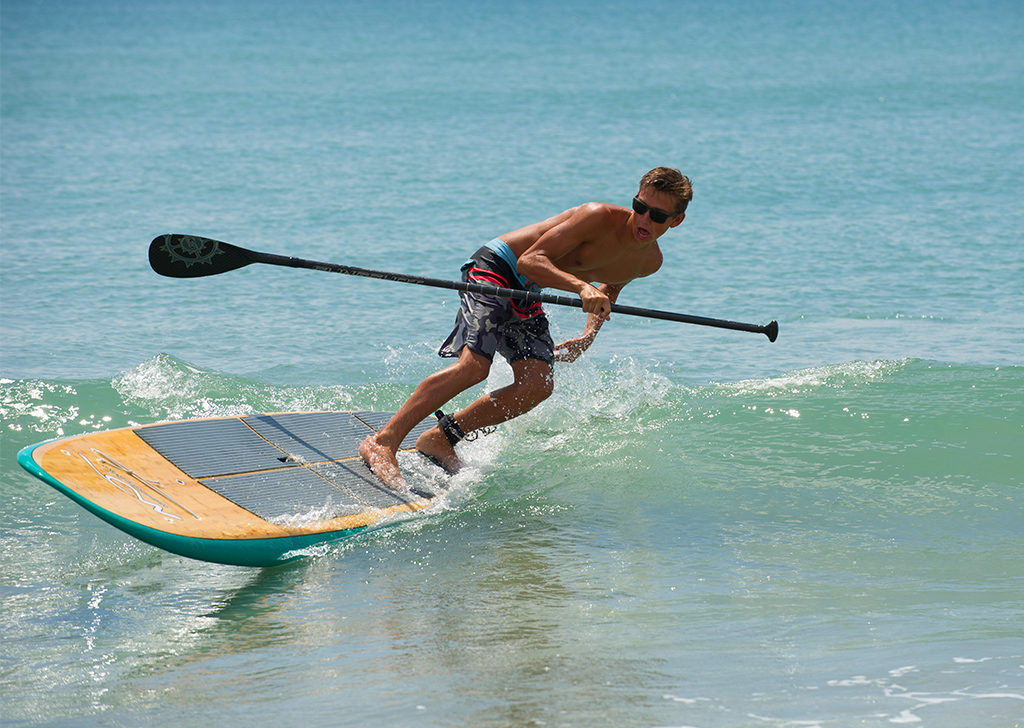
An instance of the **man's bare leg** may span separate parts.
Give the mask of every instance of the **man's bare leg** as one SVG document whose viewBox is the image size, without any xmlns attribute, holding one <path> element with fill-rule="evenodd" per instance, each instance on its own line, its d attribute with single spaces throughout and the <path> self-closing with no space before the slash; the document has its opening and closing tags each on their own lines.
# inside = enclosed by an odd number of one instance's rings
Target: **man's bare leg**
<svg viewBox="0 0 1024 728">
<path fill-rule="evenodd" d="M 491 363 L 486 357 L 471 351 L 467 347 L 462 349 L 458 360 L 450 366 L 430 376 L 421 383 L 407 401 L 379 432 L 366 438 L 359 446 L 360 454 L 380 480 L 391 487 L 401 490 L 408 488 L 400 471 L 397 460 L 397 451 L 402 441 L 415 426 L 455 396 L 486 379 Z"/>
<path fill-rule="evenodd" d="M 531 410 L 550 396 L 553 384 L 552 367 L 545 362 L 534 359 L 524 359 L 513 363 L 514 382 L 510 385 L 480 397 L 463 410 L 455 414 L 456 422 L 464 433 L 496 425 L 517 417 Z M 453 446 L 440 428 L 436 426 L 419 436 L 416 443 L 417 450 L 435 459 L 451 472 L 456 472 L 461 465 Z"/>
</svg>

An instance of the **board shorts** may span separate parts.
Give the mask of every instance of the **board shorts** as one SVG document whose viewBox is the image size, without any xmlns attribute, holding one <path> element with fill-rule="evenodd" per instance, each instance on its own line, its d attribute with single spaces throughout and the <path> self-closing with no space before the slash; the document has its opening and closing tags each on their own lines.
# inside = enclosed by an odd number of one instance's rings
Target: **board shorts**
<svg viewBox="0 0 1024 728">
<path fill-rule="evenodd" d="M 464 347 L 493 361 L 494 353 L 499 353 L 510 363 L 525 359 L 537 359 L 550 365 L 554 364 L 554 344 L 550 334 L 548 320 L 540 303 L 523 301 L 477 293 L 460 292 L 460 307 L 453 330 L 437 352 L 441 357 L 456 358 Z M 495 239 L 481 248 L 462 266 L 462 281 L 517 290 L 540 291 L 539 287 L 516 272 L 514 254 L 502 240 Z"/>
</svg>

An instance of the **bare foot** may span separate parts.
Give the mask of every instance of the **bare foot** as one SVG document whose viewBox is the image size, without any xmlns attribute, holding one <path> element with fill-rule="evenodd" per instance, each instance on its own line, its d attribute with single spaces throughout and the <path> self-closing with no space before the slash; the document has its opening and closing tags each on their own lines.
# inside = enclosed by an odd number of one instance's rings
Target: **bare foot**
<svg viewBox="0 0 1024 728">
<path fill-rule="evenodd" d="M 359 453 L 375 475 L 387 486 L 397 491 L 409 491 L 409 487 L 402 474 L 398 465 L 396 453 L 390 449 L 377 443 L 375 435 L 369 435 L 359 446 Z"/>
<path fill-rule="evenodd" d="M 458 472 L 462 465 L 447 437 L 439 428 L 435 426 L 419 436 L 416 442 L 416 449 L 425 455 L 435 460 L 451 474 Z"/>
</svg>

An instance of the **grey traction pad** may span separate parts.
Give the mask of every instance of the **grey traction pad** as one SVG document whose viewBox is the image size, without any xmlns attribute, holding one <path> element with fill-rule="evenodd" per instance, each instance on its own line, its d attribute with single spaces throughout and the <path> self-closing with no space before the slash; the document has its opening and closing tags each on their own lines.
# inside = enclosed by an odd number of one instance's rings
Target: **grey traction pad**
<svg viewBox="0 0 1024 728">
<path fill-rule="evenodd" d="M 367 435 L 383 426 L 392 417 L 390 413 L 316 412 L 312 413 L 262 414 L 236 418 L 179 422 L 136 428 L 135 433 L 175 466 L 210 489 L 266 520 L 315 512 L 326 518 L 373 508 L 386 508 L 419 499 L 415 494 L 398 492 L 383 485 L 358 457 L 358 445 Z M 413 446 L 417 436 L 437 423 L 430 417 L 419 424 L 402 443 L 403 450 Z"/>
</svg>

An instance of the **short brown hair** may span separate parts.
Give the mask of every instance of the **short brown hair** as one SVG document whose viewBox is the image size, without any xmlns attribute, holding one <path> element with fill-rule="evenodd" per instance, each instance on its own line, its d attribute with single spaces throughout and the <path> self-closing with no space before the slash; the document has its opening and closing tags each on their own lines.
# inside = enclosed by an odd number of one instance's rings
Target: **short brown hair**
<svg viewBox="0 0 1024 728">
<path fill-rule="evenodd" d="M 690 179 L 681 173 L 678 169 L 666 167 L 657 167 L 648 172 L 640 181 L 640 191 L 648 187 L 673 196 L 676 200 L 676 215 L 685 212 L 688 204 L 692 199 L 693 193 Z"/>
</svg>

